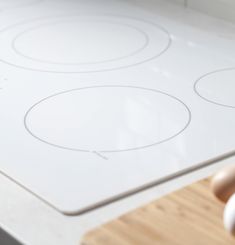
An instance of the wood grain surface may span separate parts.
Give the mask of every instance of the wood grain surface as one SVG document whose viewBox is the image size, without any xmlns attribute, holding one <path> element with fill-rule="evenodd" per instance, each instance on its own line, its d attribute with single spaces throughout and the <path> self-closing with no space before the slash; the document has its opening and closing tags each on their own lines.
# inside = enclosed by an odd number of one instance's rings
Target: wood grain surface
<svg viewBox="0 0 235 245">
<path fill-rule="evenodd" d="M 133 211 L 90 232 L 83 237 L 82 245 L 226 245 L 235 244 L 235 239 L 224 230 L 222 220 L 224 204 L 215 199 L 210 190 L 209 185 L 209 180 L 203 180 L 160 199 L 143 207 Z"/>
</svg>

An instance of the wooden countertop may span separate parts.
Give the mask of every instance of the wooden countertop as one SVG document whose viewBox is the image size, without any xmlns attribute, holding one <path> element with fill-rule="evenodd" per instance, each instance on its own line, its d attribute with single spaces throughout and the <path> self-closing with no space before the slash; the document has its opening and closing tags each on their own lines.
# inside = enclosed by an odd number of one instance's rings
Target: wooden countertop
<svg viewBox="0 0 235 245">
<path fill-rule="evenodd" d="M 215 199 L 209 188 L 209 180 L 203 180 L 169 195 L 127 214 L 92 231 L 84 236 L 82 244 L 85 245 L 226 245 L 235 244 L 235 239 L 226 232 L 223 227 L 223 220 L 222 220 L 224 204 Z"/>
</svg>

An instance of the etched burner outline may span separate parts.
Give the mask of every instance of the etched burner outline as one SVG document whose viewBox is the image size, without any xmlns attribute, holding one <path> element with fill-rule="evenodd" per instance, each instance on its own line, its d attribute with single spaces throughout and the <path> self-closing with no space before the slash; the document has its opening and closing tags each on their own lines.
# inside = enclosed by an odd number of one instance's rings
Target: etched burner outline
<svg viewBox="0 0 235 245">
<path fill-rule="evenodd" d="M 142 34 L 145 39 L 144 43 L 141 47 L 127 55 L 120 57 L 112 59 L 108 59 L 103 61 L 93 62 L 86 62 L 70 63 L 54 62 L 46 60 L 38 59 L 24 54 L 16 48 L 16 43 L 18 38 L 19 38 L 23 35 L 31 31 L 33 31 L 45 26 L 50 26 L 62 23 L 68 23 L 73 21 L 58 21 L 51 24 L 43 24 L 36 27 L 30 28 L 18 34 L 13 40 L 11 46 L 12 44 L 12 49 L 19 55 L 25 58 L 35 61 L 43 63 L 46 63 L 58 65 L 78 65 L 95 64 L 99 64 L 111 62 L 121 60 L 135 55 L 139 53 L 145 49 L 148 45 L 150 40 L 148 35 L 143 31 L 139 28 L 136 27 L 132 25 L 119 23 L 112 21 L 96 21 L 95 23 L 99 22 L 102 23 L 106 23 L 111 24 L 118 25 L 131 28 L 131 29 L 135 30 L 141 34 Z"/>
<path fill-rule="evenodd" d="M 103 85 L 99 86 L 94 86 L 78 88 L 69 90 L 54 94 L 43 99 L 31 106 L 24 116 L 24 126 L 25 128 L 31 136 L 40 141 L 51 146 L 65 150 L 75 151 L 77 152 L 90 153 L 94 154 L 104 160 L 109 160 L 109 159 L 106 155 L 106 154 L 115 153 L 127 152 L 139 150 L 142 150 L 146 148 L 153 147 L 171 140 L 171 139 L 175 138 L 185 131 L 188 127 L 190 125 L 192 116 L 191 117 L 191 112 L 188 106 L 181 100 L 176 97 L 164 92 L 157 90 L 149 88 L 134 86 L 111 85 L 110 85 Z M 172 99 L 183 106 L 188 116 L 187 122 L 184 123 L 184 125 L 181 130 L 176 133 L 173 135 L 165 139 L 159 141 L 152 144 L 146 145 L 140 147 L 136 147 L 128 149 L 116 150 L 104 150 L 100 151 L 92 150 L 87 150 L 74 148 L 66 147 L 60 145 L 54 144 L 43 139 L 42 139 L 33 133 L 28 126 L 27 119 L 32 110 L 40 104 L 45 101 L 54 97 L 72 92 L 87 89 L 93 89 L 96 88 L 123 88 L 140 89 L 146 91 L 154 92 L 168 97 Z"/>
<path fill-rule="evenodd" d="M 14 6 L 3 7 L 5 6 L 1 7 L 1 0 L 0 3 L 0 11 L 3 11 L 17 8 L 21 8 L 30 6 L 41 3 L 42 2 L 46 0 L 30 0 L 29 2 L 29 0 L 25 3 L 17 3 L 12 5 Z M 7 0 L 4 2 L 9 1 Z M 17 2 L 16 0 L 15 2 Z"/>
<path fill-rule="evenodd" d="M 197 95 L 202 99 L 205 101 L 210 103 L 216 105 L 228 108 L 230 108 L 234 109 L 235 107 L 235 105 L 229 105 L 217 102 L 213 100 L 209 99 L 202 95 L 201 94 L 198 90 L 198 86 L 201 81 L 208 76 L 223 72 L 230 71 L 234 71 L 235 73 L 235 67 L 229 67 L 231 68 L 218 69 L 216 70 L 205 74 L 198 79 L 196 81 L 194 84 L 194 90 Z"/>
<path fill-rule="evenodd" d="M 31 23 L 34 21 L 38 22 L 39 21 L 43 21 L 47 20 L 49 21 L 53 20 L 57 18 L 61 18 L 86 17 L 101 17 L 109 18 L 107 17 L 116 18 L 125 18 L 128 20 L 134 21 L 138 21 L 148 25 L 152 26 L 152 28 L 156 28 L 156 30 L 161 31 L 166 35 L 167 39 L 165 46 L 160 52 L 142 60 L 137 61 L 126 65 L 117 65 L 116 67 L 110 68 L 105 68 L 90 70 L 83 71 L 78 68 L 77 72 L 76 70 L 66 71 L 59 70 L 34 68 L 13 63 L 13 62 L 5 60 L 0 58 L 0 62 L 2 62 L 15 67 L 18 68 L 27 70 L 34 71 L 49 73 L 60 73 L 64 74 L 69 73 L 97 73 L 102 72 L 119 70 L 134 67 L 150 61 L 155 59 L 164 54 L 170 47 L 172 43 L 172 39 L 170 33 L 163 27 L 162 26 L 150 21 L 144 19 L 122 15 L 116 15 L 108 14 L 104 13 L 106 14 L 82 15 L 77 14 L 65 15 L 61 15 L 49 16 L 42 18 L 36 18 L 29 21 L 22 21 L 18 23 L 0 30 L 0 33 L 5 32 L 13 28 L 17 28 L 19 26 L 26 25 Z M 149 36 L 145 32 L 140 29 L 138 29 L 144 33 L 148 40 L 148 44 L 150 39 Z M 13 48 L 13 41 L 11 44 L 12 50 Z M 133 27 L 135 26 L 130 25 L 128 25 Z M 45 1 L 43 0 L 38 0 L 41 1 Z M 137 30 L 138 28 L 135 27 Z M 148 46 L 147 44 L 146 47 Z M 143 50 L 145 49 L 144 47 Z"/>
</svg>

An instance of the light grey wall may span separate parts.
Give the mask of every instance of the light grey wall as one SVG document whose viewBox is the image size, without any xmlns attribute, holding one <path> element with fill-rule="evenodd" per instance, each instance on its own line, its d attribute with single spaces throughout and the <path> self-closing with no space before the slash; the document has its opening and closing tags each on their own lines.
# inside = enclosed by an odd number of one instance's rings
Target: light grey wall
<svg viewBox="0 0 235 245">
<path fill-rule="evenodd" d="M 229 21 L 235 22 L 235 0 L 168 0 L 182 5 L 183 5 L 187 6 L 213 16 L 217 17 L 222 18 Z"/>
<path fill-rule="evenodd" d="M 230 21 L 235 22 L 235 1 L 233 0 L 188 0 L 188 6 L 193 8 L 204 12 L 211 15 L 218 17 L 223 18 Z"/>
</svg>

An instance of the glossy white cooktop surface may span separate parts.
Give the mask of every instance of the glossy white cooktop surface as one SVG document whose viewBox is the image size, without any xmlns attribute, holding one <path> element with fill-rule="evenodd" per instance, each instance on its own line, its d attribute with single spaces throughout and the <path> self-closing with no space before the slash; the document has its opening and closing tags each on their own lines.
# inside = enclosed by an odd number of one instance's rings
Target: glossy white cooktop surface
<svg viewBox="0 0 235 245">
<path fill-rule="evenodd" d="M 53 0 L 35 1 L 15 1 L 0 1 L 0 105 L 0 148 L 0 171 L 58 210 L 66 214 L 78 214 L 162 181 L 178 173 L 212 162 L 221 157 L 225 158 L 235 150 L 235 43 L 223 33 L 210 33 L 193 26 L 189 26 L 155 13 L 149 9 L 139 7 L 130 1 L 57 1 Z"/>
</svg>

